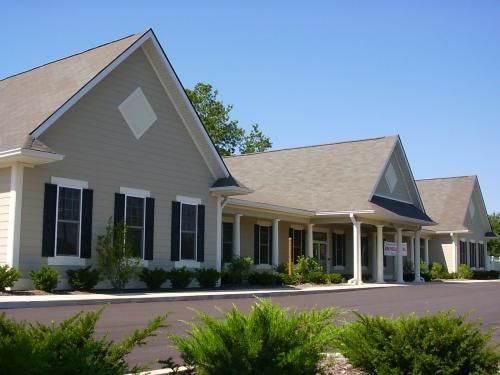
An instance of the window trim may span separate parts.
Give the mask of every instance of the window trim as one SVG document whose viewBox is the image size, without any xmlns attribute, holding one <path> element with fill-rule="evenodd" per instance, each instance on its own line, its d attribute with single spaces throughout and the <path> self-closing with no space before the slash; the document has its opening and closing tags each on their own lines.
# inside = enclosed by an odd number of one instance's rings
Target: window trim
<svg viewBox="0 0 500 375">
<path fill-rule="evenodd" d="M 140 258 L 141 262 L 141 265 L 147 266 L 149 262 L 144 259 L 145 253 L 145 243 L 146 221 L 146 198 L 149 198 L 151 195 L 150 191 L 148 191 L 141 189 L 132 188 L 124 187 L 120 187 L 120 193 L 125 195 L 124 204 L 124 221 L 125 227 L 127 224 L 127 197 L 139 198 L 143 199 L 143 218 L 142 245 Z"/>
<path fill-rule="evenodd" d="M 198 256 L 197 252 L 198 246 L 198 206 L 202 204 L 201 198 L 178 195 L 176 197 L 176 201 L 180 203 L 179 224 L 179 247 L 178 251 L 179 255 L 179 260 L 174 263 L 176 267 L 182 266 L 186 266 L 188 268 L 200 268 L 200 263 L 202 263 L 198 261 Z M 183 259 L 182 256 L 182 208 L 184 204 L 188 205 L 192 205 L 196 207 L 195 228 L 194 258 L 195 259 Z"/>
<path fill-rule="evenodd" d="M 346 254 L 347 256 L 346 249 L 346 242 L 347 238 L 345 233 L 334 232 L 335 234 L 334 249 L 335 253 L 333 254 L 334 256 L 333 258 L 335 262 L 335 264 L 334 265 L 332 261 L 333 269 L 336 270 L 345 270 L 346 266 Z M 343 262 L 342 264 L 338 264 L 337 260 L 337 246 L 338 236 L 342 236 L 343 238 L 342 258 Z"/>
<path fill-rule="evenodd" d="M 51 176 L 51 183 L 57 186 L 56 205 L 56 214 L 55 225 L 54 256 L 48 258 L 48 265 L 77 266 L 84 266 L 86 263 L 86 259 L 81 257 L 81 233 L 82 219 L 83 197 L 83 189 L 88 189 L 88 183 L 87 181 Z M 59 215 L 58 213 L 59 203 L 59 191 L 61 187 L 80 190 L 80 199 L 79 222 L 78 255 L 57 255 L 57 239 Z"/>
<path fill-rule="evenodd" d="M 270 267 L 268 266 L 272 266 L 272 250 L 270 246 L 271 242 L 272 232 L 272 226 L 262 225 L 257 224 L 259 227 L 259 233 L 258 231 L 259 236 L 258 247 L 259 251 L 258 254 L 259 256 L 258 263 L 255 265 L 257 269 L 266 269 Z M 262 250 L 261 245 L 262 245 L 261 238 L 261 231 L 264 229 L 268 231 L 267 249 L 268 255 L 268 262 L 266 263 L 261 263 L 262 254 Z M 259 268 L 258 266 L 263 266 Z"/>
</svg>

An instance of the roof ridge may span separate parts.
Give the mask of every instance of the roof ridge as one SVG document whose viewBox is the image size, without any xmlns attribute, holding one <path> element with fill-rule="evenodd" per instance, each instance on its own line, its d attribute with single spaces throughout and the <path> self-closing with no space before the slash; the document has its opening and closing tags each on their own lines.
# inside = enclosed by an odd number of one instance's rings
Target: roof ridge
<svg viewBox="0 0 500 375">
<path fill-rule="evenodd" d="M 224 157 L 224 159 L 228 159 L 232 158 L 248 156 L 264 154 L 279 152 L 310 148 L 321 147 L 342 144 L 351 143 L 355 143 L 369 141 L 378 140 L 388 138 L 393 138 L 399 135 L 391 135 L 389 136 L 383 136 L 367 138 L 351 140 L 332 142 L 312 145 L 291 147 L 279 149 L 251 153 L 235 155 Z"/>
<path fill-rule="evenodd" d="M 84 54 L 93 50 L 95 50 L 109 45 L 126 39 L 134 36 L 143 35 L 151 29 L 138 33 L 133 34 L 99 45 L 64 57 L 42 64 L 21 72 L 16 73 L 12 75 L 0 79 L 0 82 L 2 82 L 20 75 L 25 74 L 46 66 L 80 55 Z"/>
<path fill-rule="evenodd" d="M 463 175 L 461 176 L 453 176 L 441 177 L 427 178 L 417 179 L 414 181 L 423 181 L 436 180 L 455 179 L 464 178 L 468 178 L 472 177 L 473 178 L 478 176 L 476 175 Z"/>
</svg>

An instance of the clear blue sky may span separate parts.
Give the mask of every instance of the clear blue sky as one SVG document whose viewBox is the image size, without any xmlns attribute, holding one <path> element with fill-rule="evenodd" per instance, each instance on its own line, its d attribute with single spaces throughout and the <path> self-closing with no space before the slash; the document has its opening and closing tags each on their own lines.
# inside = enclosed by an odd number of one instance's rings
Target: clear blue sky
<svg viewBox="0 0 500 375">
<path fill-rule="evenodd" d="M 280 148 L 386 135 L 400 134 L 416 178 L 478 174 L 488 210 L 500 211 L 499 177 L 498 168 L 500 137 L 500 1 L 205 1 L 42 1 L 6 0 L 0 4 L 2 19 L 0 27 L 3 43 L 0 62 L 0 78 L 70 54 L 152 27 L 155 31 L 185 86 L 190 88 L 198 81 L 209 82 L 217 88 L 225 102 L 234 104 L 233 116 L 245 127 L 257 121 L 272 139 L 275 148 Z"/>
</svg>

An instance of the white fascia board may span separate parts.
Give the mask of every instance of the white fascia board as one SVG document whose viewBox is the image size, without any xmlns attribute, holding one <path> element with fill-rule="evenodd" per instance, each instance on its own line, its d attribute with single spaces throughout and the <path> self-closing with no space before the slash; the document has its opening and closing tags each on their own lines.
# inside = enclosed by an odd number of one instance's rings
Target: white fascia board
<svg viewBox="0 0 500 375">
<path fill-rule="evenodd" d="M 210 188 L 209 191 L 214 195 L 229 196 L 242 195 L 246 195 L 254 192 L 254 190 L 246 188 L 238 187 L 233 187 L 229 186 L 231 187 L 218 187 Z"/>
<path fill-rule="evenodd" d="M 64 155 L 60 154 L 34 150 L 18 148 L 0 152 L 0 165 L 7 165 L 13 163 L 21 163 L 29 165 L 35 165 L 48 163 L 62 160 L 64 157 Z"/>
<path fill-rule="evenodd" d="M 350 210 L 348 211 L 324 211 L 316 212 L 315 216 L 333 216 L 342 215 L 349 216 L 353 214 L 372 214 L 376 212 L 373 210 Z"/>
<path fill-rule="evenodd" d="M 471 231 L 467 230 L 436 230 L 438 231 L 434 231 L 434 233 L 439 234 L 456 234 L 467 233 L 471 233 Z"/>
</svg>

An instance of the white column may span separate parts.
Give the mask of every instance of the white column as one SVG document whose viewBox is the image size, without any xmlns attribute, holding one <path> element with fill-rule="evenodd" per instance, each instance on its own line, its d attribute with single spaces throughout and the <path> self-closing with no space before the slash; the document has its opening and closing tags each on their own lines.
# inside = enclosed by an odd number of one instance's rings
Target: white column
<svg viewBox="0 0 500 375">
<path fill-rule="evenodd" d="M 279 265 L 279 223 L 280 219 L 274 219 L 273 221 L 272 234 L 272 240 L 273 238 L 272 247 L 272 265 L 276 267 Z"/>
<path fill-rule="evenodd" d="M 314 224 L 308 224 L 307 229 L 307 236 L 306 251 L 306 255 L 309 257 L 313 257 L 313 228 Z"/>
<path fill-rule="evenodd" d="M 420 230 L 415 231 L 415 239 L 414 237 L 415 243 L 414 264 L 415 282 L 420 282 Z"/>
<path fill-rule="evenodd" d="M 377 225 L 377 257 L 376 261 L 377 265 L 376 280 L 377 283 L 383 283 L 384 281 L 383 252 L 383 225 Z"/>
<path fill-rule="evenodd" d="M 222 268 L 222 204 L 223 198 L 217 195 L 217 200 L 216 223 L 216 270 L 220 272 Z"/>
<path fill-rule="evenodd" d="M 415 237 L 413 236 L 410 237 L 409 252 L 407 258 L 407 259 L 412 261 L 413 264 L 414 262 L 415 256 L 414 258 L 415 251 L 414 253 L 415 245 Z"/>
<path fill-rule="evenodd" d="M 458 267 L 457 263 L 458 259 L 457 252 L 457 246 L 456 236 L 454 233 L 450 233 L 450 234 L 452 241 L 452 262 L 451 267 L 448 267 L 448 271 L 451 272 L 456 272 L 458 271 Z"/>
<path fill-rule="evenodd" d="M 371 270 L 372 280 L 374 281 L 376 280 L 377 266 L 377 233 L 375 232 L 371 232 L 370 235 L 371 239 L 370 240 L 370 244 L 369 248 L 371 249 L 370 253 L 371 263 Z"/>
<path fill-rule="evenodd" d="M 242 214 L 235 214 L 234 218 L 233 235 L 233 258 L 238 259 L 241 255 L 241 218 Z"/>
<path fill-rule="evenodd" d="M 402 228 L 396 228 L 396 240 L 397 244 L 396 267 L 396 282 L 400 283 L 404 283 L 403 274 L 403 267 L 402 246 Z"/>
<path fill-rule="evenodd" d="M 361 255 L 361 223 L 359 222 L 353 221 L 353 278 L 348 283 L 355 284 L 362 284 L 362 278 Z"/>
<path fill-rule="evenodd" d="M 20 239 L 21 223 L 22 198 L 23 186 L 23 179 L 24 167 L 20 164 L 17 163 L 11 166 L 9 202 L 8 232 L 7 233 L 7 263 L 9 266 L 19 268 Z"/>
<path fill-rule="evenodd" d="M 427 265 L 429 265 L 429 238 L 425 238 L 424 243 L 424 260 Z"/>
</svg>

